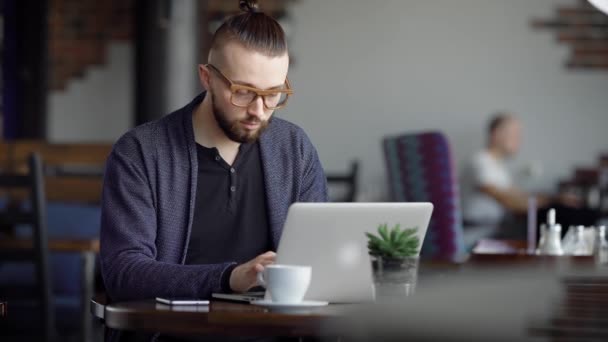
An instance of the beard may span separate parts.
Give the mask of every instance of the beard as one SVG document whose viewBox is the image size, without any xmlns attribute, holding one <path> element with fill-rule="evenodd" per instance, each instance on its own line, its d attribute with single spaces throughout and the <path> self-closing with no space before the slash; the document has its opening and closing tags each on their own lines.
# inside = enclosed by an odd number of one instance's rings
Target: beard
<svg viewBox="0 0 608 342">
<path fill-rule="evenodd" d="M 213 115 L 218 125 L 229 139 L 235 142 L 242 143 L 252 143 L 258 140 L 262 133 L 267 129 L 269 120 L 263 121 L 254 116 L 250 115 L 246 118 L 242 120 L 236 119 L 231 121 L 227 116 L 226 113 L 216 106 L 215 98 L 213 93 L 211 93 Z M 260 124 L 257 130 L 248 130 L 240 126 L 241 121 L 252 124 Z"/>
</svg>

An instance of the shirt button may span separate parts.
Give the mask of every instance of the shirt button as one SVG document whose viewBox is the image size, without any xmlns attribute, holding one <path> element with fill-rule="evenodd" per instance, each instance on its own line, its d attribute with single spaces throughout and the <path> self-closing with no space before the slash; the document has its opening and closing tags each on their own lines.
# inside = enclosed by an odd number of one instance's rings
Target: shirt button
<svg viewBox="0 0 608 342">
<path fill-rule="evenodd" d="M 215 157 L 216 162 L 217 161 L 220 161 L 220 156 L 219 155 Z"/>
<path fill-rule="evenodd" d="M 230 189 L 231 192 L 235 192 L 236 191 L 236 187 L 235 186 L 231 186 Z"/>
<path fill-rule="evenodd" d="M 231 168 L 230 171 L 231 173 L 235 173 L 235 169 L 233 168 Z"/>
</svg>

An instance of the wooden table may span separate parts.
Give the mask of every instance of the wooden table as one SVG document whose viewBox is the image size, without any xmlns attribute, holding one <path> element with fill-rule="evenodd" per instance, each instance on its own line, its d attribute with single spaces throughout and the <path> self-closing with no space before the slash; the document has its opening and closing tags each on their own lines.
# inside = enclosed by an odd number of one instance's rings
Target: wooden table
<svg viewBox="0 0 608 342">
<path fill-rule="evenodd" d="M 212 301 L 209 306 L 201 306 L 174 308 L 147 300 L 124 302 L 105 305 L 105 298 L 92 301 L 91 311 L 99 318 L 104 319 L 107 327 L 122 330 L 132 330 L 144 332 L 159 332 L 163 334 L 196 335 L 281 336 L 303 337 L 310 336 L 335 337 L 349 335 L 357 326 L 350 321 L 353 317 L 370 312 L 376 316 L 384 313 L 382 303 L 362 304 L 332 304 L 322 308 L 293 311 L 275 311 L 251 305 L 217 301 Z M 504 270 L 507 275 L 516 274 L 521 269 L 521 274 L 537 273 L 536 270 L 546 272 L 574 269 L 593 268 L 593 259 L 589 257 L 540 257 L 526 254 L 504 255 L 475 255 L 465 264 L 421 263 L 419 275 L 419 287 L 424 287 L 428 284 L 446 284 L 446 289 L 454 279 L 465 280 L 469 277 L 482 277 L 487 274 L 492 277 Z M 577 332 L 571 329 L 571 316 L 562 315 L 564 306 L 557 306 L 555 310 L 539 317 L 528 327 L 519 327 L 525 334 L 529 329 L 529 335 L 553 336 L 560 333 L 566 336 Z M 454 329 L 453 325 L 446 323 L 445 317 L 430 325 L 424 325 L 424 320 L 413 328 L 423 333 L 444 329 Z M 426 292 L 428 302 L 412 301 L 404 304 L 424 310 L 433 301 L 434 295 Z M 384 327 L 370 323 L 370 334 L 384 331 Z M 569 287 L 576 289 L 576 296 L 582 293 L 575 280 Z M 581 310 L 580 299 L 571 310 Z M 608 336 L 608 331 L 605 330 L 593 336 Z M 584 300 L 592 301 L 599 297 L 585 297 Z M 606 300 L 604 287 L 602 290 L 602 300 Z M 431 312 L 426 312 L 428 318 L 436 316 Z M 403 316 L 390 314 L 392 319 Z M 479 323 L 470 321 L 469 325 L 474 326 Z M 425 335 L 406 335 L 410 337 L 420 337 Z M 572 300 L 572 296 L 565 296 L 566 300 Z M 404 337 L 401 330 L 397 336 Z M 420 296 L 418 292 L 412 298 Z M 505 298 L 506 303 L 512 299 Z"/>
<path fill-rule="evenodd" d="M 82 342 L 90 339 L 92 327 L 87 304 L 93 296 L 94 292 L 95 272 L 95 257 L 99 252 L 100 244 L 99 239 L 83 239 L 53 238 L 48 240 L 48 247 L 50 252 L 76 253 L 80 255 L 82 266 L 82 275 L 81 279 L 82 293 L 81 297 L 82 309 L 81 315 L 82 321 Z M 17 249 L 28 250 L 33 248 L 32 240 L 11 238 L 2 238 L 0 241 L 0 249 Z"/>
<path fill-rule="evenodd" d="M 114 329 L 143 331 L 148 332 L 161 332 L 165 334 L 202 335 L 268 336 L 316 336 L 333 335 L 323 328 L 347 314 L 356 305 L 342 304 L 330 305 L 319 308 L 294 311 L 273 311 L 265 308 L 252 305 L 213 300 L 209 306 L 191 306 L 173 307 L 162 304 L 158 304 L 153 300 L 127 302 L 108 305 L 105 309 L 105 324 Z"/>
</svg>

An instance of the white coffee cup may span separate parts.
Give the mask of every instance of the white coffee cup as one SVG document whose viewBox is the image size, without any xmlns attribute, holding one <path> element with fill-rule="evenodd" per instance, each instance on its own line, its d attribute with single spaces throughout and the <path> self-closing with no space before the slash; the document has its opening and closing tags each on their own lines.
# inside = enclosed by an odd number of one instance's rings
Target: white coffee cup
<svg viewBox="0 0 608 342">
<path fill-rule="evenodd" d="M 264 272 L 258 273 L 258 283 L 267 289 L 273 302 L 291 304 L 301 303 L 311 282 L 311 266 L 286 265 L 274 264 L 265 266 Z"/>
</svg>

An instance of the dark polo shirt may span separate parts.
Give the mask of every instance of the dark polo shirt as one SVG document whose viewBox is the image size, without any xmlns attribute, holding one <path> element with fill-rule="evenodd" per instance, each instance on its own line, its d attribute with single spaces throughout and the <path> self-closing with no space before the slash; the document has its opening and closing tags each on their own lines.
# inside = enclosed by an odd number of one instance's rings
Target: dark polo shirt
<svg viewBox="0 0 608 342">
<path fill-rule="evenodd" d="M 250 144 L 241 144 L 236 158 L 232 166 L 222 159 L 216 148 L 208 148 L 197 144 L 198 176 L 195 209 L 191 234 L 186 257 L 186 264 L 215 264 L 229 262 L 244 263 L 271 249 L 271 243 L 267 213 L 263 173 L 258 142 Z M 235 265 L 222 277 L 222 290 L 230 293 L 229 278 Z"/>
</svg>

